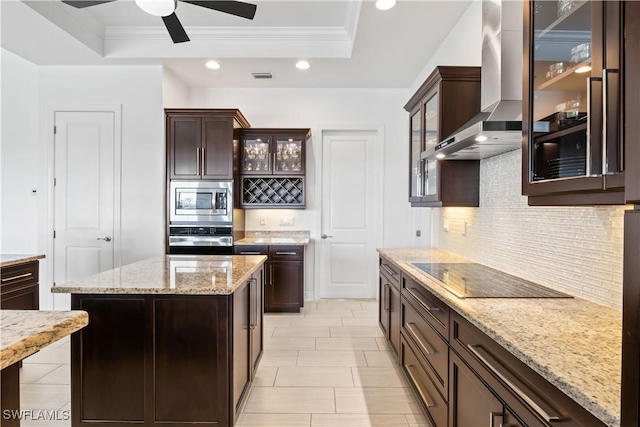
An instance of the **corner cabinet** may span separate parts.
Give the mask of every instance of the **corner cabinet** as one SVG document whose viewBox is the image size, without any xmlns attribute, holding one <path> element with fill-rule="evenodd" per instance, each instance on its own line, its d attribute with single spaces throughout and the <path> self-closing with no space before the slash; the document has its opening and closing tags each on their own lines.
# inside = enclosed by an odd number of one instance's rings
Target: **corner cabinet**
<svg viewBox="0 0 640 427">
<path fill-rule="evenodd" d="M 438 66 L 416 92 L 404 107 L 410 116 L 409 149 L 409 202 L 415 207 L 470 206 L 479 206 L 479 160 L 450 161 L 446 160 L 428 160 L 425 154 L 437 144 L 448 137 L 480 111 L 480 67 L 466 67 Z"/>
<path fill-rule="evenodd" d="M 238 110 L 185 109 L 175 110 L 166 110 L 167 170 L 169 179 L 182 179 L 189 180 L 208 179 L 229 180 L 233 179 L 234 170 L 233 165 L 234 144 L 239 140 L 239 130 L 250 126 L 248 122 Z"/>
<path fill-rule="evenodd" d="M 524 1 L 523 158 L 523 194 L 529 196 L 529 205 L 596 205 L 624 203 L 624 180 L 622 82 L 623 17 L 626 1 Z"/>
<path fill-rule="evenodd" d="M 240 155 L 240 165 L 242 204 L 243 208 L 296 208 L 303 209 L 305 205 L 305 179 L 306 145 L 310 135 L 310 129 L 249 129 L 241 132 Z"/>
</svg>

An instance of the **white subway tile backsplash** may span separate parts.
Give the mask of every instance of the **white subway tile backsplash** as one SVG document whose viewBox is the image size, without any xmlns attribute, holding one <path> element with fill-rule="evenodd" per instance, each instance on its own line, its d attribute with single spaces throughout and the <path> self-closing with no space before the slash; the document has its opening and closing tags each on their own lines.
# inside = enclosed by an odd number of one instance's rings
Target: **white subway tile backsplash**
<svg viewBox="0 0 640 427">
<path fill-rule="evenodd" d="M 527 205 L 527 198 L 521 195 L 521 151 L 519 150 L 482 160 L 480 170 L 480 208 L 454 208 L 434 209 L 431 217 L 434 245 L 438 247 L 492 267 L 593 302 L 621 310 L 622 297 L 623 216 L 625 207 L 531 207 Z M 449 225 L 449 232 L 443 231 L 443 222 L 446 218 Z M 466 224 L 466 234 L 462 234 Z"/>
</svg>

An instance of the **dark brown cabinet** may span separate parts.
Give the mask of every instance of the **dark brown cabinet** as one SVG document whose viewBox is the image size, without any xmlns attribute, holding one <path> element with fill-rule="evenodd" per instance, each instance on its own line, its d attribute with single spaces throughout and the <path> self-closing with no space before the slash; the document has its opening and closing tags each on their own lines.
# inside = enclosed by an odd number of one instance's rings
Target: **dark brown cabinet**
<svg viewBox="0 0 640 427">
<path fill-rule="evenodd" d="M 479 206 L 479 160 L 463 160 L 455 161 L 434 159 L 435 146 L 453 133 L 480 111 L 480 67 L 462 67 L 438 66 L 403 108 L 410 114 L 409 155 L 410 160 L 409 171 L 409 201 L 412 206 L 432 207 L 453 206 Z"/>
<path fill-rule="evenodd" d="M 241 176 L 241 201 L 243 208 L 281 208 L 304 209 L 305 205 L 305 179 L 306 145 L 310 135 L 310 129 L 246 129 L 241 132 L 240 155 L 240 162 L 239 169 Z"/>
<path fill-rule="evenodd" d="M 39 309 L 39 286 L 38 282 L 39 272 L 39 263 L 38 260 L 1 268 L 1 274 L 2 282 L 0 286 L 0 309 Z"/>
<path fill-rule="evenodd" d="M 238 110 L 217 110 L 196 109 L 192 110 L 166 110 L 167 170 L 169 179 L 208 179 L 229 180 L 233 179 L 234 171 L 234 142 L 238 145 L 239 135 L 239 129 L 250 126 L 247 121 Z"/>
<path fill-rule="evenodd" d="M 231 295 L 72 295 L 72 308 L 88 311 L 91 325 L 71 336 L 72 387 L 72 422 L 74 426 L 121 426 L 133 424 L 176 426 L 195 425 L 217 427 L 232 427 L 249 390 L 262 349 L 262 311 L 260 286 L 263 273 L 261 268 Z"/>
<path fill-rule="evenodd" d="M 621 91 L 623 78 L 622 53 L 623 40 L 622 23 L 624 2 L 614 1 L 525 1 L 524 6 L 524 40 L 523 137 L 523 194 L 529 195 L 529 205 L 577 205 L 624 204 L 623 112 Z"/>
<path fill-rule="evenodd" d="M 264 277 L 264 312 L 299 312 L 304 305 L 304 246 L 296 245 L 291 246 L 285 245 L 236 245 L 233 252 L 237 255 L 255 255 L 259 254 L 268 256 L 268 260 L 265 264 Z"/>
<path fill-rule="evenodd" d="M 379 323 L 387 339 L 390 343 L 395 352 L 399 354 L 400 346 L 400 311 L 401 307 L 400 300 L 400 270 L 384 258 L 380 258 L 379 265 L 379 292 L 380 296 L 379 317 Z"/>
</svg>

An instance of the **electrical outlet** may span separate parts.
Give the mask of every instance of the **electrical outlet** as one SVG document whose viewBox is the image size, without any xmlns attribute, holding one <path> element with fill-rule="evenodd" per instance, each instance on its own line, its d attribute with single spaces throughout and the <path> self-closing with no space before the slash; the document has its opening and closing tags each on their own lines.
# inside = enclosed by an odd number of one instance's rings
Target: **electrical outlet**
<svg viewBox="0 0 640 427">
<path fill-rule="evenodd" d="M 449 221 L 447 219 L 443 219 L 443 230 L 446 232 L 450 231 L 449 230 Z"/>
<path fill-rule="evenodd" d="M 283 226 L 293 226 L 294 224 L 294 217 L 281 217 L 280 220 L 280 225 Z"/>
<path fill-rule="evenodd" d="M 262 226 L 266 225 L 266 218 L 264 217 L 260 217 L 259 221 L 260 225 L 264 225 Z"/>
<path fill-rule="evenodd" d="M 416 237 L 421 237 L 421 230 L 416 230 Z"/>
</svg>

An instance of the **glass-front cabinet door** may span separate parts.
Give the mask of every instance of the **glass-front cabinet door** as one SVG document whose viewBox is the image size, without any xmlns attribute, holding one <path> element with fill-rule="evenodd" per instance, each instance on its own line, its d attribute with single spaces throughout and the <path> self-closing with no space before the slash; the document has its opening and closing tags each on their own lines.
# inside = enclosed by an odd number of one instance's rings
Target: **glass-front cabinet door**
<svg viewBox="0 0 640 427">
<path fill-rule="evenodd" d="M 523 187 L 524 193 L 530 196 L 581 191 L 604 191 L 606 187 L 604 176 L 622 170 L 619 134 L 619 42 L 614 23 L 607 22 L 607 3 L 619 3 L 576 0 L 525 2 L 529 25 L 525 25 L 525 46 L 529 51 L 525 58 L 525 81 L 529 84 L 524 89 L 524 118 L 528 125 L 527 139 L 528 151 L 528 179 Z"/>
<path fill-rule="evenodd" d="M 242 173 L 245 174 L 271 174 L 271 162 L 270 137 L 252 137 L 250 138 L 244 138 L 242 142 Z"/>
<path fill-rule="evenodd" d="M 424 196 L 438 196 L 438 164 L 439 160 L 433 160 L 425 159 L 423 165 L 423 177 Z"/>
<path fill-rule="evenodd" d="M 422 191 L 422 163 L 420 155 L 422 151 L 421 136 L 421 119 L 420 108 L 410 116 L 410 193 L 409 202 L 417 202 L 421 201 Z"/>
<path fill-rule="evenodd" d="M 439 142 L 439 130 L 438 125 L 439 121 L 438 106 L 438 94 L 437 92 L 425 102 L 423 107 L 425 128 L 424 131 L 424 138 L 425 144 L 424 151 L 433 150 Z"/>
<path fill-rule="evenodd" d="M 274 141 L 275 161 L 274 172 L 280 174 L 302 174 L 304 169 L 303 140 L 299 138 L 279 137 L 275 137 Z"/>
</svg>

